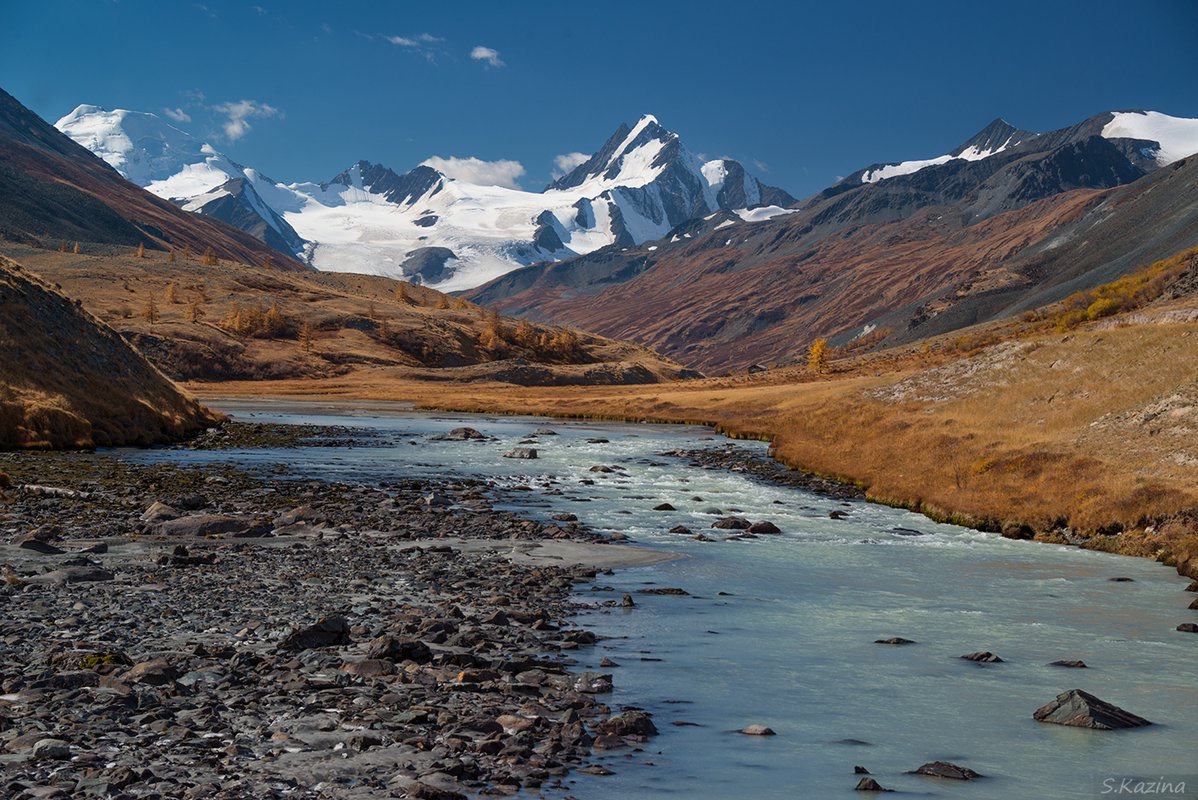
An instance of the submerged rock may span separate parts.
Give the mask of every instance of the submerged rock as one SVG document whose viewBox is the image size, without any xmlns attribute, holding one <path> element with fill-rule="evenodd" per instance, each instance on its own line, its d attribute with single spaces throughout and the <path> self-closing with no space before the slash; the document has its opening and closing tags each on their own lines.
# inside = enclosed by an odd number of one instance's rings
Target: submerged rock
<svg viewBox="0 0 1198 800">
<path fill-rule="evenodd" d="M 775 731 L 767 726 L 759 724 L 751 724 L 737 731 L 741 734 L 755 736 L 772 736 L 777 735 Z"/>
<path fill-rule="evenodd" d="M 1198 633 L 1198 624 L 1192 623 L 1183 623 L 1178 625 L 1176 629 L 1177 631 L 1182 632 Z"/>
<path fill-rule="evenodd" d="M 502 457 L 517 459 L 536 459 L 538 456 L 538 452 L 535 448 L 527 447 L 516 447 L 504 453 Z"/>
<path fill-rule="evenodd" d="M 893 645 L 908 645 L 918 643 L 912 640 L 901 637 L 889 637 L 891 638 L 877 639 L 874 643 Z"/>
<path fill-rule="evenodd" d="M 488 438 L 486 435 L 470 427 L 458 427 L 446 433 L 433 436 L 429 438 L 434 441 L 455 441 L 478 440 L 484 440 Z"/>
<path fill-rule="evenodd" d="M 959 656 L 962 659 L 980 663 L 1004 663 L 1004 660 L 991 652 L 987 651 L 978 651 Z"/>
<path fill-rule="evenodd" d="M 983 776 L 972 769 L 943 761 L 926 762 L 911 773 L 913 774 L 965 781 L 977 779 Z"/>
<path fill-rule="evenodd" d="M 712 524 L 711 528 L 731 530 L 747 530 L 751 527 L 752 523 L 748 520 L 742 517 L 729 516 L 721 518 Z"/>
<path fill-rule="evenodd" d="M 873 777 L 865 777 L 860 780 L 854 788 L 857 791 L 890 792 L 895 790 L 882 787 Z"/>
<path fill-rule="evenodd" d="M 1080 689 L 1074 689 L 1060 694 L 1051 702 L 1036 710 L 1033 714 L 1034 719 L 1041 722 L 1103 730 L 1112 730 L 1146 726 L 1153 724 L 1145 719 L 1104 701 Z"/>
<path fill-rule="evenodd" d="M 1078 660 L 1058 660 L 1050 663 L 1050 666 L 1064 667 L 1069 668 L 1088 668 L 1084 661 Z"/>
</svg>

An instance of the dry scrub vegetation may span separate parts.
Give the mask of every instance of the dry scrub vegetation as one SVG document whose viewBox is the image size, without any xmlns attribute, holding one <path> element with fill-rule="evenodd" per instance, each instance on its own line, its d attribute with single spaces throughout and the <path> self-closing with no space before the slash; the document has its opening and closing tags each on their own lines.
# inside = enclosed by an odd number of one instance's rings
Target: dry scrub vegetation
<svg viewBox="0 0 1198 800">
<path fill-rule="evenodd" d="M 643 348 L 565 329 L 510 320 L 470 303 L 426 288 L 376 276 L 314 272 L 282 272 L 268 265 L 253 266 L 200 256 L 189 251 L 161 253 L 98 247 L 84 243 L 81 253 L 8 244 L 3 249 L 110 324 L 175 380 L 219 381 L 350 378 L 359 371 L 388 371 L 404 377 L 443 380 L 488 376 L 548 383 L 658 380 L 679 375 L 680 367 Z"/>
<path fill-rule="evenodd" d="M 1192 577 L 1198 572 L 1198 321 L 1175 322 L 1178 308 L 1193 308 L 1193 293 L 1141 311 L 1135 319 L 1157 319 L 1156 323 L 1081 324 L 1068 333 L 1058 333 L 1051 313 L 1039 324 L 1009 323 L 869 357 L 857 356 L 826 364 L 827 375 L 800 368 L 745 376 L 653 386 L 533 389 L 502 386 L 456 387 L 452 397 L 426 384 L 379 381 L 347 386 L 334 383 L 274 385 L 271 393 L 409 399 L 431 407 L 478 411 L 711 424 L 734 436 L 770 439 L 779 458 L 791 466 L 861 484 L 873 499 L 1016 537 L 1030 537 L 1181 562 Z M 1198 254 L 1191 251 L 1169 269 L 1179 282 L 1194 276 Z M 221 392 L 252 393 L 252 388 L 228 383 Z M 1165 282 L 1152 291 L 1168 300 L 1174 293 Z M 1135 278 L 1118 282 L 1124 288 L 1145 285 Z"/>
</svg>

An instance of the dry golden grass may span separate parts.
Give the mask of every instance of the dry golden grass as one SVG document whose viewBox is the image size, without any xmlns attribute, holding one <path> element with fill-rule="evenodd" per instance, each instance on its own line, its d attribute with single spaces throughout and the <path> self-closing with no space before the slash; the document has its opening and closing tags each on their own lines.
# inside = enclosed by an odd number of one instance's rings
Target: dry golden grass
<svg viewBox="0 0 1198 800">
<path fill-rule="evenodd" d="M 918 510 L 937 518 L 998 530 L 1036 532 L 1042 538 L 1061 541 L 1063 534 L 1092 537 L 1087 546 L 1172 559 L 1198 556 L 1198 537 L 1181 512 L 1198 507 L 1198 323 L 1175 325 L 1142 325 L 1048 335 L 1006 342 L 954 360 L 937 353 L 929 365 L 918 366 L 918 352 L 825 379 L 794 382 L 772 375 L 630 387 L 521 388 L 500 384 L 442 387 L 425 383 L 397 381 L 385 374 L 361 374 L 351 381 L 222 384 L 211 388 L 226 396 L 293 396 L 411 401 L 432 408 L 622 420 L 652 420 L 709 424 L 733 436 L 772 439 L 777 457 L 795 467 L 861 484 L 872 499 Z M 1102 536 L 1123 529 L 1122 536 Z"/>
<path fill-rule="evenodd" d="M 610 365 L 613 370 L 637 370 L 652 377 L 678 375 L 680 367 L 639 346 L 553 327 L 522 325 L 431 289 L 376 276 L 315 272 L 282 272 L 272 268 L 232 263 L 206 264 L 195 254 L 176 256 L 148 251 L 140 259 L 124 251 L 71 253 L 7 244 L 4 251 L 82 302 L 84 307 L 131 339 L 149 358 L 176 379 L 228 380 L 237 379 L 330 378 L 382 367 L 408 377 L 423 374 L 438 380 L 475 377 L 469 370 L 436 374 L 432 370 L 491 365 L 517 358 L 549 366 L 551 372 L 584 380 L 586 371 L 570 365 Z"/>
</svg>

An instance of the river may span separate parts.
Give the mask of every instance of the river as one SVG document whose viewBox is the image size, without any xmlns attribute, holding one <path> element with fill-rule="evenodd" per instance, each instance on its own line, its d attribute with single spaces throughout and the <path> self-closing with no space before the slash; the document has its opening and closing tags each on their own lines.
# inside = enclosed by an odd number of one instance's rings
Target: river
<svg viewBox="0 0 1198 800">
<path fill-rule="evenodd" d="M 571 792 L 586 799 L 854 797 L 854 765 L 866 766 L 885 787 L 935 797 L 1000 798 L 1086 798 L 1106 796 L 1104 780 L 1129 776 L 1189 782 L 1189 793 L 1154 796 L 1198 796 L 1198 635 L 1176 632 L 1177 623 L 1195 620 L 1182 578 L 1153 562 L 1051 545 L 1014 541 L 860 501 L 832 500 L 800 490 L 763 484 L 742 473 L 695 468 L 682 459 L 660 455 L 668 450 L 727 446 L 727 441 L 704 428 L 421 413 L 385 404 L 368 406 L 236 402 L 216 405 L 244 421 L 347 425 L 375 430 L 378 440 L 348 447 L 221 451 L 166 449 L 120 452 L 136 461 L 230 461 L 254 467 L 286 463 L 295 474 L 374 484 L 413 475 L 483 477 L 513 491 L 507 506 L 538 518 L 569 511 L 596 529 L 626 534 L 639 545 L 678 553 L 672 562 L 617 571 L 579 589 L 586 626 L 609 639 L 577 655 L 580 667 L 597 669 L 602 656 L 616 661 L 613 706 L 632 705 L 651 711 L 661 733 L 641 751 L 596 754 L 615 776 L 571 775 Z M 1036 723 L 1032 711 L 1073 687 L 1085 690 L 1158 724 L 1147 728 L 1105 733 Z M 716 511 L 776 523 L 783 534 L 733 541 L 711 527 Z M 987 776 L 969 784 L 905 774 L 932 759 L 961 763 Z M 496 439 L 480 442 L 436 442 L 428 437 L 467 424 Z M 535 437 L 536 461 L 501 457 L 539 427 L 558 432 Z M 958 657 L 978 649 L 996 652 L 1005 663 L 979 664 Z M 612 611 L 597 604 L 633 592 L 637 607 Z M 776 737 L 745 736 L 732 732 L 753 722 L 770 726 Z M 706 543 L 668 530 L 678 524 L 717 539 Z M 639 594 L 653 586 L 683 588 L 686 596 Z M 1057 659 L 1082 659 L 1087 670 L 1048 666 Z M 873 643 L 891 635 L 916 640 L 906 647 Z M 748 452 L 764 453 L 764 443 L 736 442 Z M 593 473 L 596 464 L 623 469 Z M 668 502 L 676 511 L 652 510 Z"/>
</svg>

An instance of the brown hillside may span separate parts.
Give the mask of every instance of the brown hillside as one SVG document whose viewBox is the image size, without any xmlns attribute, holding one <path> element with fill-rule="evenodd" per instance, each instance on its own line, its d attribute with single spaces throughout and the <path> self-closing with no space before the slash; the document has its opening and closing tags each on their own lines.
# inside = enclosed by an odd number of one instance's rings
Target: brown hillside
<svg viewBox="0 0 1198 800">
<path fill-rule="evenodd" d="M 124 250 L 84 244 L 80 254 L 0 242 L 4 252 L 56 284 L 124 336 L 173 379 L 211 382 L 239 380 L 356 380 L 360 372 L 432 380 L 496 380 L 516 384 L 637 383 L 665 381 L 686 374 L 678 365 L 640 346 L 559 328 L 523 324 L 426 288 L 376 276 L 309 271 L 288 272 L 224 261 L 207 265 L 198 257 L 147 252 L 142 259 Z"/>
<path fill-rule="evenodd" d="M 145 445 L 173 440 L 214 422 L 215 418 L 192 399 L 187 397 L 114 332 L 77 305 L 10 260 L 0 257 L 0 406 L 0 448 L 83 448 L 118 445 Z"/>
<path fill-rule="evenodd" d="M 199 254 L 212 247 L 220 257 L 253 263 L 271 262 L 280 269 L 307 269 L 303 264 L 289 258 L 250 235 L 218 221 L 187 213 L 124 179 L 107 164 L 51 126 L 0 89 L 0 237 L 25 241 L 42 240 L 57 245 L 60 240 L 106 243 L 134 248 L 141 244 L 152 249 L 189 249 Z"/>
<path fill-rule="evenodd" d="M 1198 242 L 1198 158 L 1191 157 L 1119 188 L 1070 190 L 970 224 L 958 205 L 926 206 L 896 222 L 829 223 L 826 218 L 841 198 L 816 198 L 797 213 L 754 225 L 714 220 L 703 230 L 623 251 L 610 249 L 556 264 L 533 266 L 500 278 L 464 295 L 514 314 L 550 320 L 645 344 L 683 363 L 714 372 L 741 369 L 755 362 L 786 363 L 802 358 L 808 343 L 821 336 L 842 344 L 874 327 L 874 345 L 908 342 L 1028 310 L 1094 286 Z"/>
</svg>

